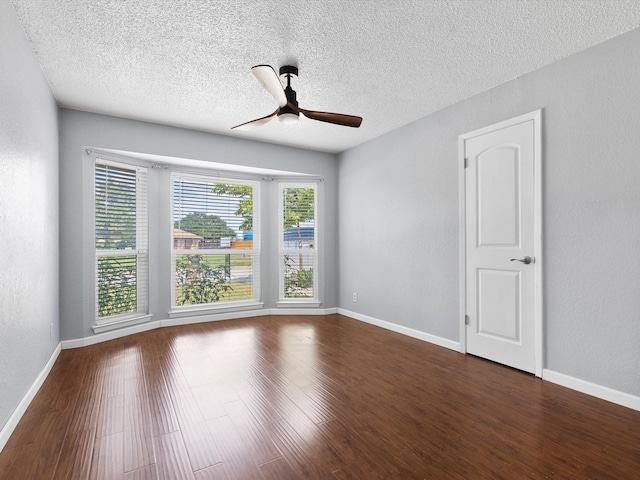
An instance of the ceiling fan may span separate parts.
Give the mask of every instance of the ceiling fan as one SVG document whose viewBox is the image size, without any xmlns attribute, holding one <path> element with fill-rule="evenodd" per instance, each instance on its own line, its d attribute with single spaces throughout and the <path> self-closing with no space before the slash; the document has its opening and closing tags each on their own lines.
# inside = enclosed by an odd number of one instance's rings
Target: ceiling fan
<svg viewBox="0 0 640 480">
<path fill-rule="evenodd" d="M 358 128 L 362 121 L 362 117 L 342 114 L 307 110 L 299 107 L 296 97 L 296 93 L 291 87 L 291 76 L 298 76 L 298 68 L 294 66 L 282 66 L 279 71 L 281 76 L 285 76 L 288 84 L 284 89 L 274 69 L 268 65 L 257 65 L 252 68 L 252 73 L 264 88 L 274 97 L 278 104 L 278 108 L 269 115 L 232 127 L 237 130 L 250 130 L 267 123 L 276 116 L 283 124 L 294 124 L 298 122 L 300 113 L 311 119 L 329 123 Z"/>
</svg>

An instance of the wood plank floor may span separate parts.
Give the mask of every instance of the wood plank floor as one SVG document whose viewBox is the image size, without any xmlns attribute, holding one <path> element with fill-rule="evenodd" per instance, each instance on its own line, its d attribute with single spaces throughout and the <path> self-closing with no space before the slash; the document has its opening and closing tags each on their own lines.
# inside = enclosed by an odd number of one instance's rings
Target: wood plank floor
<svg viewBox="0 0 640 480">
<path fill-rule="evenodd" d="M 640 413 L 546 382 L 529 375 L 378 328 L 336 314 L 324 317 L 294 316 L 262 317 L 160 329 L 84 348 L 62 351 L 53 369 L 0 456 L 0 479 L 275 479 L 496 479 L 539 478 L 640 479 Z"/>
</svg>

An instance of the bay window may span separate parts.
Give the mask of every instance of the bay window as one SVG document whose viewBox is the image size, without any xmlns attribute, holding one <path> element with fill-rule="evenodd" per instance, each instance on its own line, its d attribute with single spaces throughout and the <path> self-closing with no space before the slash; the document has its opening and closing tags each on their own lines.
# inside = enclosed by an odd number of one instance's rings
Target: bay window
<svg viewBox="0 0 640 480">
<path fill-rule="evenodd" d="M 157 315 L 161 318 L 176 319 L 262 309 L 265 303 L 279 307 L 316 307 L 320 305 L 318 259 L 318 181 L 291 177 L 276 178 L 216 171 L 159 163 L 109 152 L 98 152 L 87 149 L 86 154 L 91 166 L 85 173 L 87 183 L 92 176 L 93 184 L 84 189 L 85 201 L 94 207 L 87 217 L 93 216 L 94 226 L 93 237 L 86 237 L 93 247 L 85 251 L 87 260 L 94 251 L 93 266 L 95 276 L 95 307 L 94 333 L 100 333 L 140 324 Z M 261 222 L 269 221 L 265 245 L 260 230 Z M 268 213 L 267 219 L 261 220 L 261 210 Z M 261 298 L 266 290 L 268 299 Z"/>
</svg>

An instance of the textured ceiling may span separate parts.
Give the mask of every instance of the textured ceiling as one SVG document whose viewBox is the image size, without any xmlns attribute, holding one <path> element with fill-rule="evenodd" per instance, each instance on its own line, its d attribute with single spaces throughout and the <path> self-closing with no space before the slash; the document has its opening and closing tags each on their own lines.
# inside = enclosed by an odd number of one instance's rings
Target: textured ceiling
<svg viewBox="0 0 640 480">
<path fill-rule="evenodd" d="M 340 152 L 469 97 L 634 28 L 640 26 L 640 0 L 628 0 L 220 0 L 11 0 L 60 106 L 329 152 Z M 297 126 L 286 126 L 275 121 L 250 132 L 232 132 L 229 127 L 271 113 L 277 105 L 252 76 L 249 69 L 255 64 L 298 65 L 301 75 L 292 83 L 302 108 L 358 115 L 365 119 L 359 130 L 302 119 Z"/>
</svg>

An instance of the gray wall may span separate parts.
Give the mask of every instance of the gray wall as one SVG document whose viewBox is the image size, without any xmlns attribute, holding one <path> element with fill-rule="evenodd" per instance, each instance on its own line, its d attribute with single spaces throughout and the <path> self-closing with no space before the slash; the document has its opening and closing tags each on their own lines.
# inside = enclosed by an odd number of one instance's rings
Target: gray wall
<svg viewBox="0 0 640 480">
<path fill-rule="evenodd" d="M 640 30 L 636 30 L 472 98 L 349 151 L 339 156 L 339 253 L 339 303 L 342 308 L 452 340 L 459 341 L 458 300 L 458 193 L 457 174 L 458 135 L 543 107 L 544 283 L 545 310 L 544 320 L 545 368 L 634 395 L 640 395 L 640 130 Z M 358 303 L 352 303 L 351 292 L 358 292 Z"/>
<path fill-rule="evenodd" d="M 4 425 L 43 369 L 58 343 L 58 151 L 57 106 L 10 3 L 2 0 L 0 4 L 0 352 L 0 430 Z"/>
<path fill-rule="evenodd" d="M 640 395 L 640 258 L 635 251 L 640 243 L 640 134 L 640 66 L 637 53 L 640 49 L 640 31 L 634 31 L 453 106 L 341 155 L 336 163 L 335 156 L 68 110 L 60 112 L 60 161 L 58 165 L 58 125 L 56 105 L 9 2 L 2 0 L 0 6 L 0 241 L 2 245 L 0 285 L 0 429 L 41 372 L 59 340 L 58 329 L 60 317 L 61 338 L 70 339 L 92 335 L 93 303 L 80 293 L 93 288 L 93 258 L 82 241 L 90 214 L 83 210 L 83 177 L 92 167 L 83 161 L 83 147 L 107 148 L 286 170 L 324 176 L 325 215 L 323 308 L 340 307 L 451 340 L 458 340 L 458 262 L 457 135 L 543 107 L 545 270 L 545 368 L 635 395 Z M 265 278 L 266 307 L 274 306 L 277 289 L 274 281 Z M 151 307 L 156 319 L 166 318 L 166 302 L 157 297 Z M 351 292 L 358 292 L 358 303 L 351 302 Z"/>
<path fill-rule="evenodd" d="M 93 214 L 86 201 L 91 195 L 93 165 L 83 153 L 86 147 L 109 149 L 264 168 L 322 176 L 325 180 L 318 186 L 324 213 L 319 222 L 322 226 L 321 250 L 319 255 L 320 269 L 325 274 L 319 279 L 322 308 L 335 308 L 337 304 L 337 251 L 337 159 L 335 155 L 291 148 L 101 115 L 60 109 L 60 151 L 61 289 L 61 338 L 66 340 L 92 336 L 94 320 L 94 254 L 91 240 Z M 275 225 L 277 212 L 275 182 L 262 182 L 263 198 L 272 200 L 263 211 L 262 247 L 263 251 L 262 291 L 265 308 L 275 308 L 278 295 L 276 231 L 268 226 Z M 161 239 L 157 249 L 150 251 L 150 312 L 155 320 L 165 320 L 170 307 L 169 270 L 168 262 L 170 243 Z M 168 178 L 156 191 L 150 191 L 150 201 L 164 205 L 168 213 L 170 194 Z M 151 225 L 150 234 L 156 239 L 172 227 L 168 216 Z M 154 170 L 150 174 L 163 176 L 168 172 Z"/>
</svg>

